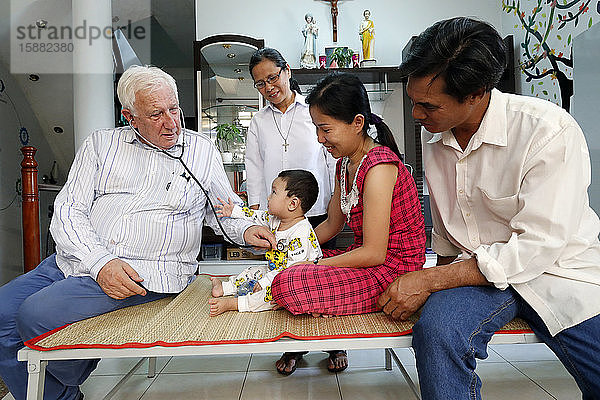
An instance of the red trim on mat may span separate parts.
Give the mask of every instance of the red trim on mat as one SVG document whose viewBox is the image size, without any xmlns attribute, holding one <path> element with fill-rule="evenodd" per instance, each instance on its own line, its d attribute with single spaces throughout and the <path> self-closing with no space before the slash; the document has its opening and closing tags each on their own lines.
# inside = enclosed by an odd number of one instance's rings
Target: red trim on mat
<svg viewBox="0 0 600 400">
<path fill-rule="evenodd" d="M 196 341 L 168 342 L 158 341 L 150 343 L 141 343 L 135 342 L 118 345 L 90 344 L 63 345 L 51 347 L 40 347 L 35 344 L 53 333 L 67 326 L 64 326 L 42 335 L 27 341 L 24 344 L 28 347 L 35 350 L 44 351 L 63 349 L 103 348 L 111 349 L 130 348 L 147 348 L 156 346 L 172 347 L 229 344 L 264 343 L 276 341 L 284 337 L 302 340 L 337 339 L 342 338 L 358 338 L 381 337 L 394 337 L 407 335 L 412 333 L 412 329 L 400 332 L 388 333 L 364 334 L 347 334 L 333 335 L 311 336 L 298 336 L 288 332 L 284 332 L 277 336 L 272 338 L 260 339 L 232 340 L 210 341 Z"/>
<path fill-rule="evenodd" d="M 272 338 L 263 339 L 208 341 L 196 341 L 168 342 L 158 341 L 150 343 L 142 343 L 134 342 L 117 345 L 84 344 L 70 345 L 63 345 L 51 347 L 40 347 L 35 344 L 48 336 L 64 328 L 69 325 L 66 325 L 27 341 L 23 344 L 32 349 L 42 351 L 47 351 L 63 349 L 82 349 L 97 348 L 110 349 L 133 348 L 147 348 L 155 346 L 172 347 L 209 345 L 232 344 L 263 343 L 275 341 L 285 337 L 301 340 L 338 339 L 349 338 L 389 337 L 395 337 L 407 335 L 412 333 L 412 329 L 400 332 L 391 333 L 361 334 L 345 334 L 333 335 L 311 336 L 299 336 L 286 332 Z M 497 332 L 497 334 L 510 334 L 533 333 L 531 330 L 507 330 Z"/>
<path fill-rule="evenodd" d="M 265 343 L 276 341 L 284 337 L 301 340 L 341 339 L 346 338 L 392 337 L 404 336 L 412 333 L 412 329 L 404 331 L 391 333 L 359 334 L 344 334 L 332 335 L 310 336 L 298 336 L 288 332 L 284 332 L 274 338 L 260 339 L 209 341 L 196 341 L 168 342 L 158 341 L 150 343 L 144 343 L 132 342 L 119 345 L 84 344 L 68 345 L 62 345 L 51 347 L 41 347 L 36 344 L 45 338 L 71 325 L 68 324 L 61 327 L 57 328 L 24 342 L 25 346 L 37 351 L 49 351 L 63 349 L 82 349 L 97 348 L 110 349 L 133 348 L 147 348 L 157 346 L 170 347 L 191 346 L 233 344 Z M 533 333 L 533 330 L 504 330 L 496 332 L 496 334 L 514 334 Z M 213 275 L 202 273 L 197 276 L 204 275 L 215 277 L 224 277 L 230 275 Z"/>
</svg>

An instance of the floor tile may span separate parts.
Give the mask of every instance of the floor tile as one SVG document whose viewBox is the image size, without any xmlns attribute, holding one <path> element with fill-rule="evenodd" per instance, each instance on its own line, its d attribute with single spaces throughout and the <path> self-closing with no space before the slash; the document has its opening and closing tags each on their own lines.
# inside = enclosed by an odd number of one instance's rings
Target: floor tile
<svg viewBox="0 0 600 400">
<path fill-rule="evenodd" d="M 248 368 L 250 357 L 249 353 L 241 355 L 225 355 L 205 356 L 173 357 L 161 373 L 167 374 L 174 373 L 199 372 L 245 372 Z"/>
<path fill-rule="evenodd" d="M 90 376 L 81 387 L 81 391 L 85 394 L 85 400 L 101 400 L 114 386 L 123 376 Z M 132 375 L 127 381 L 119 390 L 112 399 L 127 400 L 138 400 L 141 396 L 153 382 L 154 378 L 148 378 L 142 375 Z"/>
<path fill-rule="evenodd" d="M 565 368 L 560 361 L 539 361 L 535 362 L 513 362 L 514 366 L 559 400 L 569 400 L 581 398 L 581 393 L 575 381 Z"/>
<path fill-rule="evenodd" d="M 141 358 L 137 357 L 135 358 L 122 358 L 102 359 L 99 363 L 97 368 L 92 372 L 91 376 L 110 375 L 122 375 L 128 373 L 131 369 Z M 164 367 L 170 359 L 172 357 L 158 357 L 156 365 L 156 373 L 159 373 Z M 148 362 L 147 360 L 136 370 L 135 375 L 147 375 L 148 371 Z"/>
<path fill-rule="evenodd" d="M 504 400 L 508 398 L 517 398 L 520 400 L 549 400 L 554 398 L 533 382 L 513 366 L 507 363 L 479 363 L 476 371 L 480 377 L 483 383 L 481 394 L 483 399 L 490 400 Z"/>
<path fill-rule="evenodd" d="M 530 344 L 516 344 L 518 345 L 504 344 L 490 345 L 491 348 L 502 357 L 508 361 L 555 361 L 558 359 L 551 350 L 543 343 L 534 343 Z"/>
<path fill-rule="evenodd" d="M 412 365 L 416 365 L 416 363 L 414 351 L 412 348 L 395 348 L 394 351 L 400 360 L 405 366 Z"/>
<path fill-rule="evenodd" d="M 400 371 L 394 366 L 393 370 L 389 371 L 379 368 L 363 368 L 349 369 L 337 375 L 343 400 L 380 400 L 415 399 L 414 395 Z M 405 366 L 416 385 L 416 370 L 415 366 Z"/>
<path fill-rule="evenodd" d="M 503 363 L 507 361 L 499 355 L 493 348 L 492 346 L 488 346 L 488 357 L 485 359 L 477 359 L 478 364 L 479 363 L 494 363 L 496 362 Z"/>
<path fill-rule="evenodd" d="M 274 371 L 249 371 L 247 375 L 242 393 L 241 400 L 262 400 L 266 399 L 303 400 L 309 399 L 330 400 L 340 400 L 341 398 L 336 375 L 320 368 L 299 368 L 291 376 L 284 376 Z"/>
<path fill-rule="evenodd" d="M 348 350 L 349 368 L 385 368 L 385 349 L 368 349 L 366 350 Z M 408 348 L 399 348 L 393 350 L 403 364 L 404 365 L 415 365 L 414 353 Z"/>
<path fill-rule="evenodd" d="M 239 372 L 229 372 L 225 373 L 199 373 L 177 374 L 162 374 L 157 377 L 153 383 L 140 400 L 161 400 L 198 399 L 225 400 L 238 399 L 244 381 L 245 373 Z"/>
</svg>

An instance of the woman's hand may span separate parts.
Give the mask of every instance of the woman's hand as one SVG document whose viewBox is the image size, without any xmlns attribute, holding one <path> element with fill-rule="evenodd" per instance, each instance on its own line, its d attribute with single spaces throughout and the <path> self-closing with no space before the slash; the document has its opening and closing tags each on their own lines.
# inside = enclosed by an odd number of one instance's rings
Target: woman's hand
<svg viewBox="0 0 600 400">
<path fill-rule="evenodd" d="M 220 198 L 217 197 L 218 201 L 222 204 L 218 204 L 215 206 L 216 210 L 216 215 L 220 217 L 231 217 L 235 205 L 230 198 L 228 198 L 228 202 L 226 203 Z"/>
</svg>

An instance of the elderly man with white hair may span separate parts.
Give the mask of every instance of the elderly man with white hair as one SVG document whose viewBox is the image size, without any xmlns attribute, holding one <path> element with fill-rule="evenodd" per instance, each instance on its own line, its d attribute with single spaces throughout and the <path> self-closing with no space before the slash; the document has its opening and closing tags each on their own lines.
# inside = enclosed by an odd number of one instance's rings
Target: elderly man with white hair
<svg viewBox="0 0 600 400">
<path fill-rule="evenodd" d="M 197 268 L 196 258 L 200 249 L 203 222 L 220 231 L 208 200 L 215 202 L 217 198 L 229 198 L 240 201 L 230 187 L 217 150 L 207 137 L 181 127 L 182 118 L 175 80 L 159 68 L 135 66 L 128 69 L 118 83 L 118 96 L 123 106 L 122 113 L 129 123 L 128 127 L 97 130 L 87 138 L 77 153 L 66 183 L 56 199 L 51 228 L 57 251 L 32 271 L 0 287 L 0 375 L 16 400 L 25 399 L 27 382 L 26 363 L 16 361 L 16 354 L 25 341 L 64 325 L 118 309 L 159 299 L 180 292 L 190 283 Z M 83 399 L 79 386 L 95 368 L 99 360 L 79 360 L 48 363 L 44 399 Z M 274 236 L 265 228 L 235 219 L 222 219 L 222 228 L 234 241 L 269 248 L 274 242 Z"/>
</svg>

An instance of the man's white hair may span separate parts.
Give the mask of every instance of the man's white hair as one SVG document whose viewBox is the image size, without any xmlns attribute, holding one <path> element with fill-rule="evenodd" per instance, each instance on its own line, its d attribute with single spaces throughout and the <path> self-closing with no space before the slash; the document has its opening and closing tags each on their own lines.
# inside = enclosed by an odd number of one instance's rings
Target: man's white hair
<svg viewBox="0 0 600 400">
<path fill-rule="evenodd" d="M 176 97 L 179 102 L 176 83 L 173 77 L 158 67 L 150 66 L 139 66 L 135 65 L 128 68 L 121 77 L 118 83 L 117 90 L 117 94 L 123 108 L 130 110 L 134 114 L 136 114 L 135 107 L 135 96 L 137 92 L 144 91 L 151 92 L 163 86 L 171 87 Z"/>
</svg>

